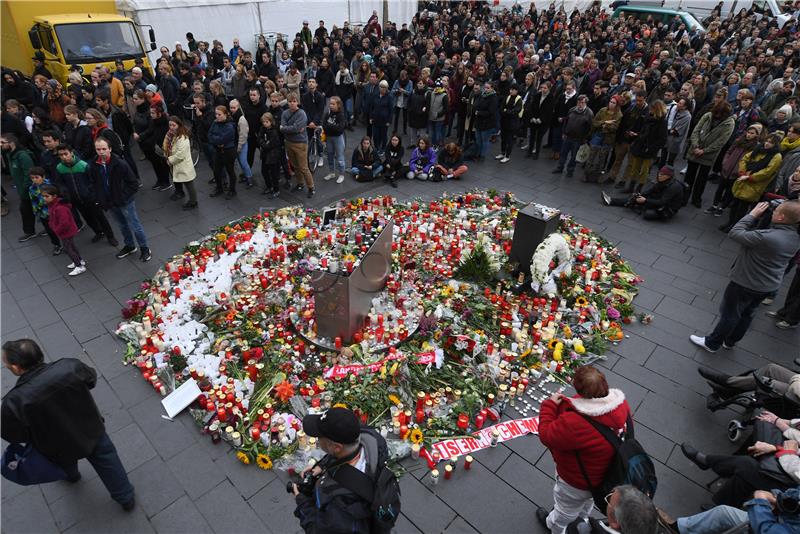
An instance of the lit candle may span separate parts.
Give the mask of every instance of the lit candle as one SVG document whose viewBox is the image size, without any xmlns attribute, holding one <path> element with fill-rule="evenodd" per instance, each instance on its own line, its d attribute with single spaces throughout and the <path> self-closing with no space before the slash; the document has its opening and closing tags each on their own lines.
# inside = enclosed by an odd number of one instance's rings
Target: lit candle
<svg viewBox="0 0 800 534">
<path fill-rule="evenodd" d="M 453 469 L 452 465 L 446 465 L 445 468 L 445 473 L 444 477 L 446 480 L 450 480 L 452 476 Z"/>
<path fill-rule="evenodd" d="M 464 469 L 466 470 L 470 470 L 474 459 L 471 455 L 467 455 L 464 460 Z"/>
<path fill-rule="evenodd" d="M 432 485 L 437 485 L 439 481 L 439 473 L 438 469 L 432 469 L 430 473 L 430 478 Z"/>
<path fill-rule="evenodd" d="M 416 460 L 419 459 L 420 455 L 420 445 L 416 444 L 412 444 L 411 451 L 411 457 Z"/>
</svg>

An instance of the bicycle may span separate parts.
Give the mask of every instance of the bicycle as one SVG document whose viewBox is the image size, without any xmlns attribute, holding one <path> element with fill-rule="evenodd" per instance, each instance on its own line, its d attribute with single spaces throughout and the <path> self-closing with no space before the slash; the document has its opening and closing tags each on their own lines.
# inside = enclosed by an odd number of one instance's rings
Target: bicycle
<svg viewBox="0 0 800 534">
<path fill-rule="evenodd" d="M 317 168 L 321 166 L 320 159 L 323 158 L 324 150 L 324 144 L 322 140 L 322 128 L 318 126 L 314 130 L 313 138 L 309 141 L 308 156 L 308 162 L 310 171 L 314 173 Z"/>
<path fill-rule="evenodd" d="M 195 105 L 183 105 L 184 113 L 186 116 L 190 132 L 190 148 L 191 158 L 194 167 L 198 164 L 200 157 L 200 151 L 201 143 L 197 135 L 194 123 L 195 121 Z"/>
</svg>

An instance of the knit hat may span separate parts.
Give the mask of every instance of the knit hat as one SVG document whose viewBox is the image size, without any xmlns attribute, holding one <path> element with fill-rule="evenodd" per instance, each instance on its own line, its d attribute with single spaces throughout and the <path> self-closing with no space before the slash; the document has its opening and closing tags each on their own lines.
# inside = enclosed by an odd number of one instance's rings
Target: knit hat
<svg viewBox="0 0 800 534">
<path fill-rule="evenodd" d="M 756 131 L 759 136 L 763 131 L 764 127 L 762 123 L 752 123 L 747 129 L 747 130 L 751 130 L 752 129 Z"/>
<path fill-rule="evenodd" d="M 148 84 L 145 89 L 145 90 L 149 92 L 156 93 L 158 92 L 158 89 L 156 85 L 152 84 Z"/>
<path fill-rule="evenodd" d="M 668 175 L 671 177 L 675 176 L 674 175 L 674 169 L 672 166 L 668 165 L 664 165 L 659 169 L 658 174 L 661 175 Z"/>
<path fill-rule="evenodd" d="M 381 87 L 388 88 L 389 86 L 388 81 L 384 80 L 381 80 L 379 83 L 379 87 Z"/>
<path fill-rule="evenodd" d="M 791 117 L 792 115 L 792 108 L 789 104 L 785 104 L 779 108 L 778 109 L 776 113 L 780 112 L 784 113 L 787 119 Z"/>
</svg>

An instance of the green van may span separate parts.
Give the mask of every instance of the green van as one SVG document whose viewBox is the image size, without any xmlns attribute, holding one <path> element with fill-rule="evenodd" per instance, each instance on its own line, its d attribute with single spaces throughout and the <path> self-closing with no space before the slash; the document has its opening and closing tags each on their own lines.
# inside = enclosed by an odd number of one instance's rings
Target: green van
<svg viewBox="0 0 800 534">
<path fill-rule="evenodd" d="M 680 17 L 689 31 L 695 30 L 701 32 L 706 32 L 704 27 L 692 14 L 688 12 L 659 7 L 641 6 L 637 6 L 626 5 L 617 8 L 611 16 L 615 18 L 632 16 L 637 19 L 645 21 L 651 18 L 656 22 L 662 21 L 665 24 L 669 24 L 673 21 L 675 17 Z"/>
</svg>

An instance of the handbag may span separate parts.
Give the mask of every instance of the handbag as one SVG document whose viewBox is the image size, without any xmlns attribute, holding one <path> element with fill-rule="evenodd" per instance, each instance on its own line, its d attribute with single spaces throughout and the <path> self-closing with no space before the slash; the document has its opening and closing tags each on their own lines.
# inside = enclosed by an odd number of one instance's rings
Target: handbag
<svg viewBox="0 0 800 534">
<path fill-rule="evenodd" d="M 576 154 L 575 159 L 576 163 L 584 163 L 588 160 L 589 156 L 590 148 L 588 144 L 584 143 L 579 148 Z"/>
<path fill-rule="evenodd" d="M 45 457 L 31 444 L 10 443 L 4 451 L 2 457 L 2 466 L 0 466 L 0 474 L 8 480 L 23 486 L 40 484 L 67 479 L 67 474 L 62 468 Z"/>
</svg>

